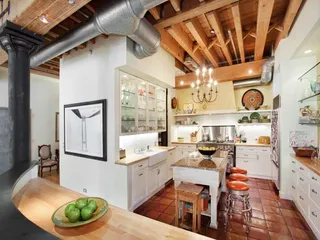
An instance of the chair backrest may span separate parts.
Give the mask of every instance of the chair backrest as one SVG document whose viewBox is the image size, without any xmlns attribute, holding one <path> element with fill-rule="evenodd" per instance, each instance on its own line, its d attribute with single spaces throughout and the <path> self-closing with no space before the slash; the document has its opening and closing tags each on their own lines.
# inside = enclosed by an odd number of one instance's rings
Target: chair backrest
<svg viewBox="0 0 320 240">
<path fill-rule="evenodd" d="M 52 155 L 51 150 L 51 145 L 40 145 L 42 146 L 38 146 L 38 156 L 39 156 L 41 160 L 51 159 Z"/>
</svg>

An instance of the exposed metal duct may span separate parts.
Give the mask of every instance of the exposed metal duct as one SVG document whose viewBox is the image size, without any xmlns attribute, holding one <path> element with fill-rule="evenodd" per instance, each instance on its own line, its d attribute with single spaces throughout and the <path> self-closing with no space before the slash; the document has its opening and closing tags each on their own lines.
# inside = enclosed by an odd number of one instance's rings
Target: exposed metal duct
<svg viewBox="0 0 320 240">
<path fill-rule="evenodd" d="M 256 79 L 251 79 L 239 81 L 235 81 L 234 80 L 233 85 L 235 89 L 247 87 L 250 87 L 262 85 L 261 80 L 260 78 L 254 78 Z"/>
<path fill-rule="evenodd" d="M 135 43 L 134 48 L 134 53 L 136 57 L 140 59 L 151 55 L 155 53 L 160 45 L 160 35 L 156 29 L 145 19 L 143 17 L 148 9 L 152 8 L 166 1 L 167 0 L 110 0 L 108 1 L 104 1 L 104 6 L 96 12 L 96 14 L 89 21 L 79 28 L 72 31 L 56 41 L 41 50 L 32 56 L 30 66 L 32 67 L 36 67 L 45 62 L 64 53 L 81 44 L 101 34 L 110 34 L 125 35 L 132 39 Z"/>
<path fill-rule="evenodd" d="M 275 63 L 274 57 L 272 57 L 266 61 L 263 65 L 262 67 L 261 82 L 265 84 L 270 82 L 272 80 L 273 76 L 273 71 L 274 61 Z"/>
</svg>

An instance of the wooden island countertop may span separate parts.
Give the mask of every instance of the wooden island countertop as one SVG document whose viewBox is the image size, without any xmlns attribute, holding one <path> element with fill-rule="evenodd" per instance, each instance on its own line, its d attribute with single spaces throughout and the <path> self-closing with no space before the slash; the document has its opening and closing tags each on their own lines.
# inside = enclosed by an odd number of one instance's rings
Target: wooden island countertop
<svg viewBox="0 0 320 240">
<path fill-rule="evenodd" d="M 13 202 L 20 212 L 32 222 L 53 235 L 61 239 L 97 239 L 120 240 L 138 240 L 142 239 L 149 240 L 165 239 L 196 240 L 202 240 L 209 239 L 207 237 L 147 218 L 111 205 L 109 205 L 108 211 L 103 217 L 96 221 L 85 226 L 73 228 L 62 228 L 55 226 L 51 220 L 51 216 L 56 209 L 67 202 L 71 201 L 78 198 L 83 197 L 83 195 L 70 190 L 40 178 L 36 178 L 29 181 L 13 198 Z"/>
</svg>

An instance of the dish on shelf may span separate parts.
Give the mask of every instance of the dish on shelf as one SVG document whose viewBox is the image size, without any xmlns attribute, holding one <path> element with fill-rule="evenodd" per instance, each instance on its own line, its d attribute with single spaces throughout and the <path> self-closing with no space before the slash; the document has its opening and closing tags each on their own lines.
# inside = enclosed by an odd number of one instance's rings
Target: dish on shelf
<svg viewBox="0 0 320 240">
<path fill-rule="evenodd" d="M 255 112 L 251 114 L 250 117 L 251 120 L 258 120 L 259 121 L 261 117 L 259 113 L 257 112 Z"/>
<path fill-rule="evenodd" d="M 242 99 L 242 105 L 248 110 L 256 110 L 260 108 L 260 106 L 262 106 L 264 101 L 264 97 L 262 93 L 262 92 L 257 89 L 249 89 L 243 94 Z"/>
</svg>

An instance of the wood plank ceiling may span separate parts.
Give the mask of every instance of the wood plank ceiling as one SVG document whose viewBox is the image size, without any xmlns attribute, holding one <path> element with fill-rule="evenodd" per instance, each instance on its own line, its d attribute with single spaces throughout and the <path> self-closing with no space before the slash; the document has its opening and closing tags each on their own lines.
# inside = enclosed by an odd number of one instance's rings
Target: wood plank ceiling
<svg viewBox="0 0 320 240">
<path fill-rule="evenodd" d="M 197 66 L 211 66 L 215 68 L 234 65 L 263 59 L 271 55 L 272 49 L 276 47 L 281 39 L 287 36 L 301 7 L 304 0 L 186 0 L 170 0 L 148 11 L 146 17 L 157 29 L 161 35 L 162 47 L 175 57 L 177 64 L 183 71 L 188 72 L 194 71 Z M 43 34 L 46 45 L 88 21 L 94 14 L 101 4 L 101 0 L 93 0 L 88 3 L 59 22 Z M 33 70 L 53 75 L 59 77 L 59 63 L 61 55 L 41 65 Z M 71 50 L 75 51 L 85 48 L 88 43 L 84 43 Z M 184 61 L 188 55 L 194 62 L 193 66 L 189 61 Z M 95 44 L 95 38 L 88 41 Z"/>
</svg>

